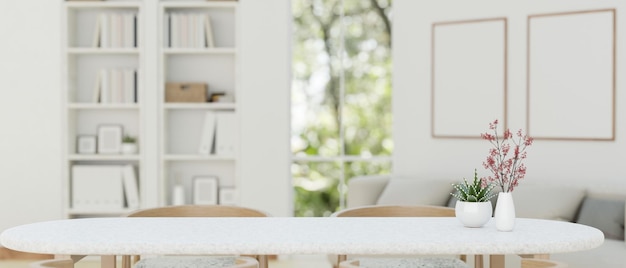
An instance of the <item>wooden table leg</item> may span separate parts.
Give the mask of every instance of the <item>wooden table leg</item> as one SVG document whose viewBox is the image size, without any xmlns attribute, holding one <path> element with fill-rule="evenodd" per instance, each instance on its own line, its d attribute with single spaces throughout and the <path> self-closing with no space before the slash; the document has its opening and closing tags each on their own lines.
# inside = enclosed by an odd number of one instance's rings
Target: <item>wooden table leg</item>
<svg viewBox="0 0 626 268">
<path fill-rule="evenodd" d="M 337 267 L 338 268 L 340 263 L 347 260 L 347 255 L 338 255 L 337 258 L 337 263 L 335 267 Z"/>
<path fill-rule="evenodd" d="M 268 268 L 268 256 L 266 255 L 258 255 L 257 259 L 259 263 L 259 268 Z"/>
<path fill-rule="evenodd" d="M 115 268 L 116 266 L 116 256 L 114 255 L 104 255 L 106 256 L 101 256 L 101 268 Z"/>
<path fill-rule="evenodd" d="M 490 268 L 504 268 L 505 266 L 505 256 L 503 255 L 490 255 Z"/>
</svg>

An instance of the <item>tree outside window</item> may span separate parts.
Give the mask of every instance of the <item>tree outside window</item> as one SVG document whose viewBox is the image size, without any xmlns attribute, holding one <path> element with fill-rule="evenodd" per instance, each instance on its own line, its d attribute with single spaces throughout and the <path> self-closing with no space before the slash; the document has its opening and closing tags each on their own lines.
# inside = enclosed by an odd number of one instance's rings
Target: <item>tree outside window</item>
<svg viewBox="0 0 626 268">
<path fill-rule="evenodd" d="M 292 0 L 293 19 L 292 110 L 291 140 L 293 159 L 291 170 L 295 194 L 295 216 L 326 216 L 345 206 L 346 184 L 350 178 L 360 175 L 387 174 L 391 169 L 390 157 L 393 150 L 391 131 L 391 0 Z"/>
</svg>

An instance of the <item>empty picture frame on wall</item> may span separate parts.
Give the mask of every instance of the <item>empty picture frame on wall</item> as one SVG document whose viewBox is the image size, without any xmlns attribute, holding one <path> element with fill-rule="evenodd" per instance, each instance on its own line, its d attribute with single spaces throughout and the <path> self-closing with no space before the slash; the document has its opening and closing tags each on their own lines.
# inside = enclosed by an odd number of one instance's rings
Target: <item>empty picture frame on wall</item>
<svg viewBox="0 0 626 268">
<path fill-rule="evenodd" d="M 99 125 L 98 128 L 98 136 L 97 145 L 99 154 L 116 154 L 121 153 L 122 137 L 122 125 Z"/>
<path fill-rule="evenodd" d="M 213 205 L 218 204 L 218 190 L 219 186 L 217 176 L 197 176 L 193 178 L 193 204 L 198 205 Z"/>
<path fill-rule="evenodd" d="M 97 140 L 95 135 L 80 135 L 77 137 L 76 152 L 79 154 L 95 154 L 97 151 L 96 144 L 97 146 Z"/>
<path fill-rule="evenodd" d="M 487 122 L 491 122 L 495 119 L 500 119 L 503 127 L 507 128 L 507 35 L 507 18 L 498 17 L 467 20 L 436 22 L 432 24 L 431 37 L 431 134 L 432 138 L 479 138 Z"/>
<path fill-rule="evenodd" d="M 614 140 L 615 136 L 616 34 L 616 20 L 615 9 L 602 9 L 571 12 L 529 15 L 527 22 L 527 50 L 527 131 L 534 139 L 559 140 Z"/>
</svg>

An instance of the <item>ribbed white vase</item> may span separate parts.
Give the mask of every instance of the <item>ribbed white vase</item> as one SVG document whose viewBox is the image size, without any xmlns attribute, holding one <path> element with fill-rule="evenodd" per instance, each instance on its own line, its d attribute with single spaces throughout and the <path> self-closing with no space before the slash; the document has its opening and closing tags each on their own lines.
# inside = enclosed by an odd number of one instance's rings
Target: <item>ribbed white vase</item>
<svg viewBox="0 0 626 268">
<path fill-rule="evenodd" d="M 498 195 L 494 217 L 497 231 L 512 231 L 514 227 L 515 221 L 515 208 L 513 198 L 511 192 L 502 192 L 498 194 Z"/>
</svg>

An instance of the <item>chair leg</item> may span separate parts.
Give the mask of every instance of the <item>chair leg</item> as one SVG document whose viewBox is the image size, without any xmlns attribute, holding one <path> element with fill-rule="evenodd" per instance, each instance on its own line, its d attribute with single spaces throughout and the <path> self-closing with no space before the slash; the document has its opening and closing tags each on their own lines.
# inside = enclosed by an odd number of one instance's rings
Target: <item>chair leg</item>
<svg viewBox="0 0 626 268">
<path fill-rule="evenodd" d="M 127 255 L 123 255 L 125 256 L 122 256 L 122 264 L 121 262 L 122 268 L 130 268 L 131 266 L 131 257 Z"/>
<path fill-rule="evenodd" d="M 483 268 L 484 266 L 484 262 L 483 264 L 484 258 L 483 260 L 483 255 L 475 255 L 474 260 L 474 267 L 477 268 Z"/>
</svg>

